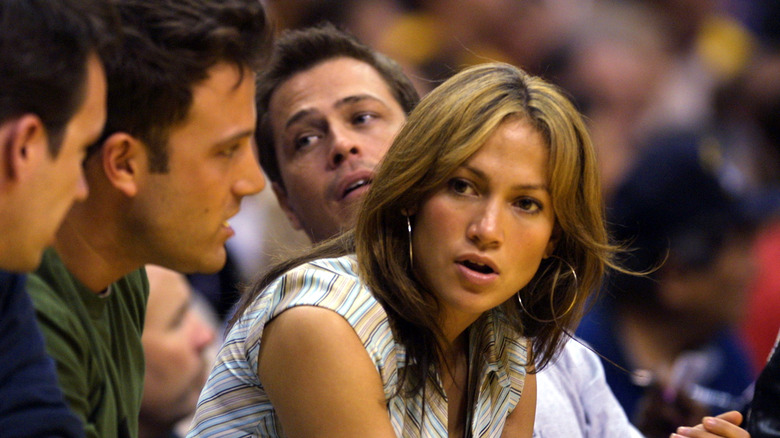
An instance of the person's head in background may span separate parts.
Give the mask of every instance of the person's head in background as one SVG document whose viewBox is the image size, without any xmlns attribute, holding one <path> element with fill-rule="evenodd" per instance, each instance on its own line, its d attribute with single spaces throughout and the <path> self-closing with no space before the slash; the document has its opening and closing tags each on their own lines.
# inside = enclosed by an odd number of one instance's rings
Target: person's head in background
<svg viewBox="0 0 780 438">
<path fill-rule="evenodd" d="M 283 210 L 295 229 L 303 230 L 313 242 L 322 241 L 354 226 L 356 207 L 373 179 L 374 169 L 385 154 L 409 112 L 419 100 L 418 94 L 397 63 L 358 41 L 352 36 L 328 24 L 317 27 L 283 32 L 276 41 L 270 62 L 258 80 L 258 126 L 256 135 L 261 163 Z"/>
<path fill-rule="evenodd" d="M 657 319 L 670 327 L 684 325 L 687 343 L 704 342 L 720 328 L 738 323 L 745 308 L 746 288 L 753 272 L 750 247 L 756 222 L 746 208 L 746 199 L 740 199 L 724 185 L 723 172 L 727 171 L 718 144 L 703 137 L 691 134 L 671 134 L 658 139 L 643 153 L 617 189 L 613 200 L 608 206 L 608 216 L 616 238 L 630 245 L 631 249 L 625 263 L 637 271 L 655 270 L 646 276 L 629 276 L 617 275 L 610 281 L 616 304 L 625 311 Z"/>
<path fill-rule="evenodd" d="M 608 281 L 604 302 L 598 306 L 597 320 L 584 322 L 585 338 L 597 348 L 602 348 L 634 370 L 641 370 L 642 379 L 629 381 L 613 372 L 608 378 L 626 411 L 640 430 L 648 437 L 667 436 L 676 425 L 690 423 L 708 414 L 740 405 L 742 392 L 750 381 L 748 357 L 735 338 L 736 325 L 745 315 L 748 287 L 754 274 L 752 244 L 756 220 L 748 206 L 748 197 L 726 184 L 729 170 L 719 145 L 713 138 L 685 132 L 668 132 L 648 145 L 617 188 L 607 211 L 614 238 L 630 247 L 623 264 L 637 271 L 649 271 L 647 275 L 631 277 L 615 273 Z M 614 339 L 592 336 L 597 325 L 613 324 Z"/>
<path fill-rule="evenodd" d="M 139 419 L 139 438 L 168 438 L 177 423 L 193 413 L 201 390 L 205 382 L 213 359 L 208 353 L 216 338 L 215 327 L 206 314 L 207 308 L 198 305 L 186 277 L 182 274 L 159 266 L 147 265 L 146 270 L 149 280 L 149 296 L 142 340 L 145 354 L 146 366 L 144 388 Z"/>
<path fill-rule="evenodd" d="M 38 265 L 43 249 L 50 244 L 61 221 L 73 202 L 85 198 L 88 190 L 81 166 L 87 147 L 100 136 L 106 116 L 106 81 L 103 64 L 115 44 L 118 22 L 113 9 L 104 2 L 88 0 L 4 0 L 0 4 L 0 142 L 0 227 L 3 231 L 0 241 L 0 268 L 13 271 L 30 271 Z"/>
<path fill-rule="evenodd" d="M 102 138 L 90 151 L 84 167 L 88 182 L 95 187 L 86 201 L 68 215 L 65 222 L 70 233 L 89 235 L 96 215 L 112 235 L 111 242 L 122 252 L 121 274 L 147 263 L 159 264 L 185 272 L 215 272 L 225 263 L 224 242 L 234 233 L 226 221 L 238 212 L 241 197 L 261 191 L 265 182 L 256 160 L 252 137 L 255 125 L 254 80 L 265 53 L 268 29 L 261 3 L 256 0 L 201 1 L 195 0 L 123 0 L 116 3 L 124 31 L 121 55 L 107 64 L 108 92 L 108 116 Z"/>
</svg>

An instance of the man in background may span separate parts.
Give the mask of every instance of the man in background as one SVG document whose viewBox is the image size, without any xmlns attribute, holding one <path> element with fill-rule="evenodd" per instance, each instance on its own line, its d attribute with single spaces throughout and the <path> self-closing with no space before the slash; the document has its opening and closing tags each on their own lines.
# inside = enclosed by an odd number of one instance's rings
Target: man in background
<svg viewBox="0 0 780 438">
<path fill-rule="evenodd" d="M 52 436 L 76 437 L 84 435 L 79 420 L 67 409 L 58 386 L 52 360 L 45 354 L 44 345 L 25 286 L 25 276 L 20 274 L 37 268 L 46 245 L 50 244 L 63 217 L 74 201 L 83 200 L 88 193 L 81 165 L 88 147 L 100 135 L 106 116 L 106 81 L 102 58 L 108 55 L 115 34 L 116 18 L 104 2 L 85 0 L 4 0 L 0 4 L 0 230 L 0 352 L 0 430 L 3 437 Z"/>
<path fill-rule="evenodd" d="M 187 279 L 183 274 L 154 265 L 147 265 L 146 270 L 149 281 L 149 296 L 142 340 L 146 364 L 144 388 L 139 419 L 139 438 L 170 438 L 178 436 L 175 431 L 176 424 L 194 412 L 199 395 L 205 383 L 214 357 L 215 323 L 214 315 L 208 316 L 209 307 L 207 302 L 197 300 Z"/>
</svg>

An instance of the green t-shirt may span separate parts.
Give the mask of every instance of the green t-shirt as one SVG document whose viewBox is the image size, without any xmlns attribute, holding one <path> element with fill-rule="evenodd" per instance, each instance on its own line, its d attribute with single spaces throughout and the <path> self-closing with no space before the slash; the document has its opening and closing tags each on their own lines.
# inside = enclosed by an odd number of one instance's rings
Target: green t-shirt
<svg viewBox="0 0 780 438">
<path fill-rule="evenodd" d="M 28 289 L 34 303 L 39 324 L 44 334 L 47 350 L 56 362 L 58 377 L 69 406 L 84 421 L 87 438 L 137 437 L 138 421 L 144 378 L 144 359 L 141 337 L 149 288 L 147 276 L 143 268 L 129 274 L 111 285 L 107 296 L 99 296 L 88 289 L 70 274 L 55 251 L 50 249 L 45 252 L 41 266 L 28 280 Z"/>
</svg>

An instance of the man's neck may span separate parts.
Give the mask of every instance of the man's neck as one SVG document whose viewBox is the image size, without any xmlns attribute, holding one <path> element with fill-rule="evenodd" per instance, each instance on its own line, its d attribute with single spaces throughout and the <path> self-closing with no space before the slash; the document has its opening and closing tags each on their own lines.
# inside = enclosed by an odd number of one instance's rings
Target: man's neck
<svg viewBox="0 0 780 438">
<path fill-rule="evenodd" d="M 105 220 L 89 215 L 84 205 L 76 205 L 69 213 L 57 234 L 54 246 L 66 267 L 72 275 L 93 292 L 98 293 L 105 291 L 108 286 L 122 277 L 143 265 L 132 256 L 132 250 L 128 244 L 122 242 L 115 223 L 110 220 Z"/>
<path fill-rule="evenodd" d="M 138 434 L 138 438 L 168 438 L 174 435 L 174 428 L 171 426 L 167 426 L 155 423 L 149 424 L 142 419 L 139 421 Z"/>
</svg>

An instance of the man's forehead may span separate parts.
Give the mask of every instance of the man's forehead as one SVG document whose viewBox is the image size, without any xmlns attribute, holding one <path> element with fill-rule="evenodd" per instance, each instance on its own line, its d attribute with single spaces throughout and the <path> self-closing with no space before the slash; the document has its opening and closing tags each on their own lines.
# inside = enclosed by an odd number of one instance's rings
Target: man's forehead
<svg viewBox="0 0 780 438">
<path fill-rule="evenodd" d="M 290 114 L 304 108 L 295 108 L 296 104 L 303 106 L 310 101 L 320 101 L 317 106 L 331 106 L 346 100 L 350 96 L 372 96 L 381 101 L 388 99 L 395 99 L 390 87 L 380 73 L 371 65 L 363 61 L 346 57 L 337 57 L 317 64 L 307 69 L 294 74 L 280 84 L 271 94 L 269 105 L 272 111 L 277 110 L 287 109 Z"/>
<path fill-rule="evenodd" d="M 366 102 L 370 102 L 387 107 L 387 104 L 380 97 L 373 94 L 364 93 L 352 94 L 339 98 L 332 102 L 329 109 L 333 109 L 338 110 L 351 107 Z M 284 126 L 286 128 L 296 123 L 309 117 L 320 117 L 324 115 L 320 105 L 309 105 L 296 110 L 291 114 L 287 115 Z"/>
</svg>

